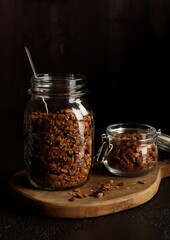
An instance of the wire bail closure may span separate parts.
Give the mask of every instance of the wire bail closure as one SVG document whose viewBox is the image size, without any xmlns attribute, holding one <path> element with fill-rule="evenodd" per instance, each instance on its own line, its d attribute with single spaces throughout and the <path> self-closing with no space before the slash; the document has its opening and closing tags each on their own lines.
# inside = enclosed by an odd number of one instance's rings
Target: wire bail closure
<svg viewBox="0 0 170 240">
<path fill-rule="evenodd" d="M 110 139 L 108 135 L 104 134 L 101 135 L 102 139 L 102 143 L 94 159 L 95 159 L 95 161 L 99 162 L 99 161 L 103 162 L 105 158 L 111 151 L 113 147 L 114 146 L 110 143 Z"/>
</svg>

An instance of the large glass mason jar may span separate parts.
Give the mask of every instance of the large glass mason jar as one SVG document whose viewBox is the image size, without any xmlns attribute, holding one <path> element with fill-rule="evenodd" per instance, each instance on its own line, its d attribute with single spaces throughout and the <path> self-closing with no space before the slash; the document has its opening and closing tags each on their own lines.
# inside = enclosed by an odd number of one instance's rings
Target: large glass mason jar
<svg viewBox="0 0 170 240">
<path fill-rule="evenodd" d="M 46 190 L 61 190 L 75 188 L 83 185 L 88 181 L 93 163 L 94 145 L 94 121 L 93 112 L 89 105 L 87 98 L 88 91 L 86 77 L 78 74 L 65 74 L 61 75 L 49 74 L 40 74 L 31 77 L 31 87 L 28 91 L 31 97 L 26 106 L 24 114 L 24 160 L 29 181 L 35 187 Z"/>
</svg>

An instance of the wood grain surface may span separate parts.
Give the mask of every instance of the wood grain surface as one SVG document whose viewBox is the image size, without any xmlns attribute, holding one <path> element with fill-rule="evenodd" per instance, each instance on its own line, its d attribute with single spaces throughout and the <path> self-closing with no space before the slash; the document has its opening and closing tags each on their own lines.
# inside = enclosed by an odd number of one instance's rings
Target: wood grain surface
<svg viewBox="0 0 170 240">
<path fill-rule="evenodd" d="M 79 198 L 75 197 L 73 202 L 69 200 L 75 192 L 73 190 L 53 191 L 46 191 L 33 188 L 28 182 L 25 171 L 18 172 L 10 178 L 8 184 L 9 194 L 23 207 L 32 210 L 40 214 L 51 217 L 70 218 L 88 218 L 111 214 L 136 207 L 150 200 L 157 192 L 162 179 L 170 176 L 170 160 L 166 159 L 167 160 L 160 161 L 156 167 L 149 173 L 143 176 L 130 178 L 114 176 L 105 170 L 103 166 L 95 166 L 88 182 L 83 186 L 79 188 L 79 191 L 86 194 L 86 197 Z M 98 191 L 102 185 L 107 183 L 111 180 L 113 183 L 114 189 L 108 191 L 104 191 L 104 197 L 98 197 L 90 196 L 93 192 Z"/>
</svg>

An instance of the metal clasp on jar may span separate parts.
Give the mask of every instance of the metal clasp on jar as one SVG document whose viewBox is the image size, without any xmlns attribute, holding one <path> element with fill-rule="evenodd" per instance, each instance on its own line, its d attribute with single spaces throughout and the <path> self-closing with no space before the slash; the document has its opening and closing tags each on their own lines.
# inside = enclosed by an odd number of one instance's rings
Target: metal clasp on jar
<svg viewBox="0 0 170 240">
<path fill-rule="evenodd" d="M 95 161 L 99 162 L 99 161 L 103 162 L 105 158 L 111 151 L 113 147 L 113 146 L 110 142 L 111 139 L 108 135 L 104 134 L 103 134 L 101 135 L 102 139 L 102 143 L 95 157 L 94 156 Z"/>
<path fill-rule="evenodd" d="M 170 136 L 162 133 L 160 128 L 157 132 L 157 144 L 160 149 L 170 152 Z"/>
</svg>

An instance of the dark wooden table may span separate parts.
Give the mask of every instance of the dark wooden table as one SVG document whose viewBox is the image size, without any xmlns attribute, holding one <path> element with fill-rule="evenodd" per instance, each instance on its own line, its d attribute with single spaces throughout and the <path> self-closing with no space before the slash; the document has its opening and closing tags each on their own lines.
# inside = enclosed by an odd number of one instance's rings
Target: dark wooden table
<svg viewBox="0 0 170 240">
<path fill-rule="evenodd" d="M 92 218 L 80 219 L 70 219 L 52 218 L 38 215 L 33 212 L 28 212 L 18 206 L 13 199 L 10 198 L 8 192 L 8 181 L 11 176 L 24 168 L 23 155 L 22 117 L 22 114 L 2 113 L 1 115 L 1 133 L 0 138 L 1 142 L 0 175 L 0 187 L 1 191 L 0 204 L 0 240 L 20 240 L 24 239 L 39 240 L 54 239 L 75 240 L 94 239 L 99 240 L 108 239 L 131 240 L 136 239 L 141 240 L 145 239 L 152 240 L 166 240 L 170 239 L 170 179 L 169 177 L 162 179 L 160 186 L 158 191 L 152 199 L 144 204 L 134 208 L 120 212 L 104 216 Z M 170 153 L 160 152 L 160 160 L 167 158 L 170 158 Z"/>
</svg>

